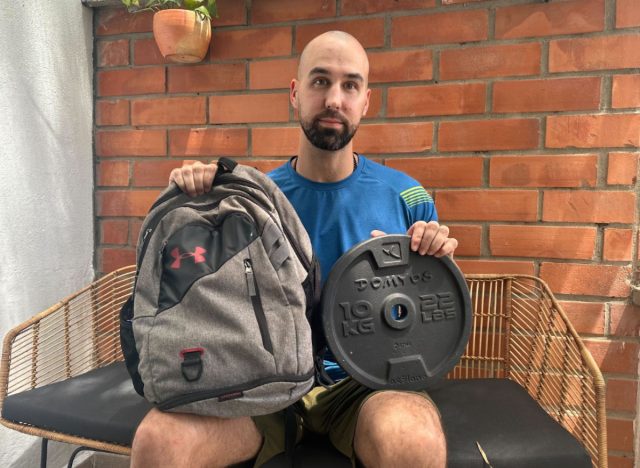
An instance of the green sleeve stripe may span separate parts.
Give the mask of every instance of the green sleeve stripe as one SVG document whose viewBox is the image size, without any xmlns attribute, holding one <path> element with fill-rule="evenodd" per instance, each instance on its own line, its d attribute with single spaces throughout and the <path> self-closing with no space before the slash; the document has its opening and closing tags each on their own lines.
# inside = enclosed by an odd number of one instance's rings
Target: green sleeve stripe
<svg viewBox="0 0 640 468">
<path fill-rule="evenodd" d="M 406 197 L 404 198 L 405 202 L 410 203 L 411 203 L 418 199 L 424 199 L 428 201 L 433 201 L 432 197 L 426 192 L 424 192 L 424 193 L 412 195 L 413 196 Z"/>
<path fill-rule="evenodd" d="M 410 209 L 411 208 L 421 203 L 433 202 L 432 198 L 425 189 L 421 186 L 417 186 L 406 190 L 400 193 L 401 196 Z"/>
<path fill-rule="evenodd" d="M 418 199 L 414 201 L 406 203 L 409 208 L 411 208 L 422 203 L 425 203 L 432 202 L 432 199 L 430 198 L 421 198 L 423 199 Z"/>
<path fill-rule="evenodd" d="M 405 198 L 410 195 L 417 193 L 425 192 L 425 189 L 421 186 L 418 186 L 411 188 L 404 191 L 399 194 L 404 198 Z"/>
</svg>

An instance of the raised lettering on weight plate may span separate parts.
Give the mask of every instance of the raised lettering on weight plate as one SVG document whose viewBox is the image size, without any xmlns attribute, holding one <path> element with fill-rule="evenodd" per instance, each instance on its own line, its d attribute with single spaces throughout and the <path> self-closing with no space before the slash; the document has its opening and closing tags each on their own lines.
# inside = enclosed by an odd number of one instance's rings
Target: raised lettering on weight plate
<svg viewBox="0 0 640 468">
<path fill-rule="evenodd" d="M 455 302 L 454 302 L 452 293 L 445 292 L 444 293 L 430 294 L 419 296 L 420 302 L 420 309 L 421 321 L 424 323 L 438 322 L 444 320 L 451 320 L 456 318 Z"/>
<path fill-rule="evenodd" d="M 343 337 L 347 337 L 371 334 L 375 332 L 375 326 L 372 316 L 372 307 L 371 303 L 362 300 L 354 303 L 353 305 L 348 302 L 342 302 L 339 305 L 342 310 L 344 319 L 342 322 Z"/>
<path fill-rule="evenodd" d="M 389 275 L 382 277 L 362 278 L 354 280 L 357 292 L 362 292 L 369 288 L 375 290 L 382 289 L 404 287 L 407 283 L 415 284 L 422 282 L 430 282 L 432 278 L 431 272 L 425 271 L 423 273 L 410 275 L 406 274 L 400 275 L 402 274 Z"/>
</svg>

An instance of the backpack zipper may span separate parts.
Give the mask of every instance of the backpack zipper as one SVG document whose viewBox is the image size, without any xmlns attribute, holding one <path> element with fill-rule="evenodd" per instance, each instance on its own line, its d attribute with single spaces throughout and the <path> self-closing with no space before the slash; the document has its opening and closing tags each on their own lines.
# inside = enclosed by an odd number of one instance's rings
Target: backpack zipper
<svg viewBox="0 0 640 468">
<path fill-rule="evenodd" d="M 245 275 L 249 294 L 252 305 L 258 324 L 264 348 L 271 354 L 273 355 L 273 345 L 270 337 L 265 313 L 263 308 L 257 283 L 255 277 L 252 263 L 250 259 L 245 259 L 244 262 Z"/>
</svg>

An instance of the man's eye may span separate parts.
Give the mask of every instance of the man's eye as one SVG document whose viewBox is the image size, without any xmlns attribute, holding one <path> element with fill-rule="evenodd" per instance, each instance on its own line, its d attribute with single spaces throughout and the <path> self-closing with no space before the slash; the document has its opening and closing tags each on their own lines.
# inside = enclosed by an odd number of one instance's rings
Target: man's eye
<svg viewBox="0 0 640 468">
<path fill-rule="evenodd" d="M 350 90 L 357 90 L 358 88 L 356 83 L 352 82 L 348 82 L 344 84 L 345 88 L 345 89 Z"/>
<path fill-rule="evenodd" d="M 323 78 L 316 78 L 312 83 L 317 86 L 323 86 L 327 84 L 327 80 Z"/>
</svg>

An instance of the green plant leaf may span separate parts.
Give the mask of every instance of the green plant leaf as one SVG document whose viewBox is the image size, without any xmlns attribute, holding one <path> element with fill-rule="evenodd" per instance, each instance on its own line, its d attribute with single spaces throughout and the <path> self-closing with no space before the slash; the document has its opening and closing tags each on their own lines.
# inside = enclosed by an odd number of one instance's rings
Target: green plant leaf
<svg viewBox="0 0 640 468">
<path fill-rule="evenodd" d="M 218 13 L 217 4 L 216 0 L 207 0 L 207 7 L 211 16 L 218 18 L 219 17 Z"/>
<path fill-rule="evenodd" d="M 211 20 L 211 17 L 209 12 L 205 6 L 200 6 L 194 10 L 200 17 L 201 20 L 204 20 L 206 18 L 210 20 Z"/>
<path fill-rule="evenodd" d="M 137 11 L 140 7 L 139 0 L 121 0 L 121 1 L 126 8 L 131 12 L 133 12 Z"/>
<path fill-rule="evenodd" d="M 140 0 L 120 0 L 123 5 L 132 13 L 151 10 L 155 11 L 168 8 L 182 8 L 197 12 L 201 19 L 208 18 L 210 21 L 212 15 L 218 18 L 217 5 L 216 0 L 142 0 L 142 5 Z"/>
</svg>

